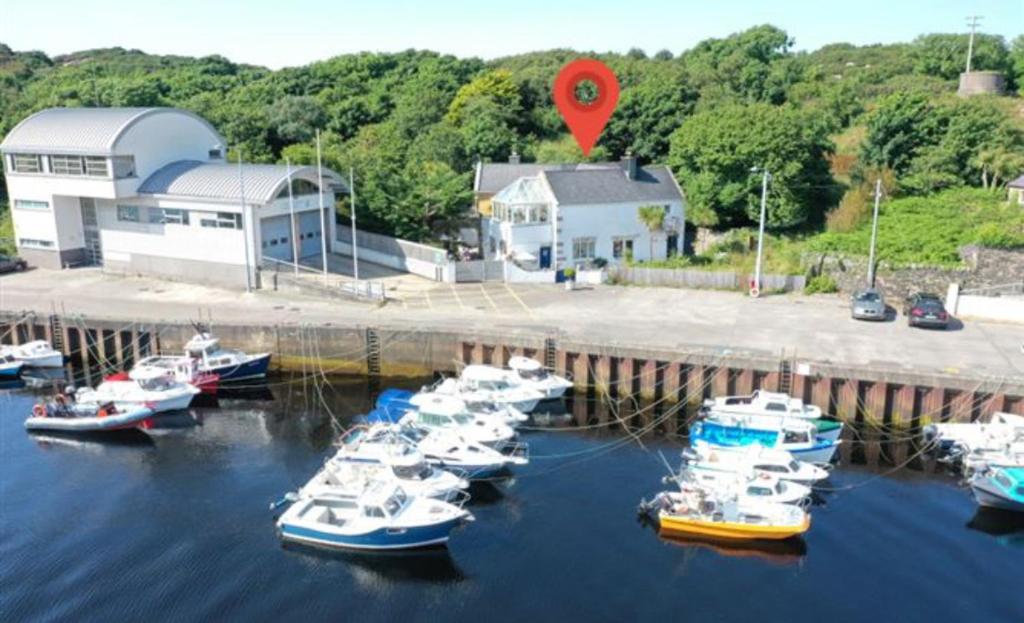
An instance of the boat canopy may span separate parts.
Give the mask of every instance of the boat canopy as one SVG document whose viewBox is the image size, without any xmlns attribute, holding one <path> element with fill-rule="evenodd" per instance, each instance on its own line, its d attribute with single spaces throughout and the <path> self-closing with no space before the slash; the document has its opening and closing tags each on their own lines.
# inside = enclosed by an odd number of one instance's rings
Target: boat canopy
<svg viewBox="0 0 1024 623">
<path fill-rule="evenodd" d="M 536 371 L 542 369 L 541 364 L 535 360 L 530 358 L 519 356 L 515 356 L 510 359 L 508 363 L 509 367 L 515 370 L 528 371 Z"/>
</svg>

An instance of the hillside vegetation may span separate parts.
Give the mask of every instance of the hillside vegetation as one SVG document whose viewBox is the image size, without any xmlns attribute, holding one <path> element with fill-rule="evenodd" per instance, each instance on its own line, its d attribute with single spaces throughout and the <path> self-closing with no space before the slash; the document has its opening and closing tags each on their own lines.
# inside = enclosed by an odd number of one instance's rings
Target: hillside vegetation
<svg viewBox="0 0 1024 623">
<path fill-rule="evenodd" d="M 1024 83 L 1024 36 L 1011 42 L 981 34 L 975 45 L 974 67 L 1005 72 L 1011 96 L 957 99 L 956 82 L 966 51 L 965 35 L 928 34 L 906 44 L 859 46 L 839 43 L 809 53 L 793 51 L 793 41 L 783 30 L 766 24 L 721 39 L 709 39 L 678 55 L 663 50 L 650 57 L 637 49 L 626 54 L 592 54 L 613 67 L 623 87 L 619 105 L 590 159 L 617 159 L 630 150 L 644 161 L 670 164 L 687 194 L 691 223 L 723 229 L 751 226 L 757 215 L 760 180 L 750 167 L 765 166 L 773 173 L 768 220 L 772 233 L 803 239 L 829 227 L 821 245 L 856 253 L 867 211 L 864 193 L 878 175 L 886 175 L 890 198 L 904 197 L 925 220 L 933 204 L 935 216 L 970 207 L 980 194 L 953 192 L 933 201 L 932 194 L 964 187 L 989 188 L 995 197 L 1009 178 L 1024 171 L 1024 136 L 1021 99 L 1014 94 Z M 413 239 L 434 239 L 452 230 L 471 200 L 471 169 L 477 159 L 501 161 L 517 150 L 525 160 L 568 161 L 583 159 L 551 102 L 550 87 L 559 68 L 581 53 L 563 49 L 485 61 L 412 50 L 393 54 L 352 54 L 278 71 L 231 62 L 223 57 L 187 58 L 120 49 L 93 50 L 52 58 L 38 52 L 15 52 L 0 43 L 0 133 L 33 112 L 51 106 L 178 106 L 208 118 L 228 139 L 231 157 L 264 162 L 313 162 L 313 131 L 323 129 L 326 164 L 339 171 L 355 170 L 363 225 Z M 974 222 L 962 236 L 996 236 Z M 929 251 L 928 260 L 946 261 L 947 251 Z M 1018 240 L 1017 232 L 999 242 Z"/>
</svg>

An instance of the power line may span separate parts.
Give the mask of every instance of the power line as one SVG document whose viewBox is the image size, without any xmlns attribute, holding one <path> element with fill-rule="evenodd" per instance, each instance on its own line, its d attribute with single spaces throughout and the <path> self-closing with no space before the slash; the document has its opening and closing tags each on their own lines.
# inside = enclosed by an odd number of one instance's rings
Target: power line
<svg viewBox="0 0 1024 623">
<path fill-rule="evenodd" d="M 973 51 L 973 47 L 976 29 L 983 16 L 979 15 L 972 15 L 967 17 L 967 24 L 970 29 L 969 43 L 966 66 L 966 73 L 971 73 L 971 66 Z"/>
</svg>

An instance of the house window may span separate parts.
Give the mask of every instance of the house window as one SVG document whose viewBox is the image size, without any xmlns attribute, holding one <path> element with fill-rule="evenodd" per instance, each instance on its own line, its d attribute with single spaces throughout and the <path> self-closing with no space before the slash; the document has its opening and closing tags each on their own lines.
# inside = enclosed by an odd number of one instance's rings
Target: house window
<svg viewBox="0 0 1024 623">
<path fill-rule="evenodd" d="M 13 171 L 19 173 L 38 173 L 42 172 L 41 156 L 33 154 L 14 154 L 12 157 Z"/>
<path fill-rule="evenodd" d="M 149 208 L 149 222 L 156 224 L 189 225 L 189 212 L 181 209 L 159 208 Z"/>
<path fill-rule="evenodd" d="M 587 238 L 577 238 L 573 239 L 573 259 L 593 259 L 596 255 L 596 239 L 592 237 Z"/>
<path fill-rule="evenodd" d="M 112 160 L 114 175 L 115 179 L 121 179 L 135 177 L 136 175 L 134 156 L 114 156 Z"/>
<path fill-rule="evenodd" d="M 83 159 L 79 156 L 74 156 L 54 155 L 50 157 L 51 159 L 51 169 L 54 174 L 61 175 L 68 175 L 79 176 L 84 174 L 84 166 Z"/>
<path fill-rule="evenodd" d="M 613 241 L 613 257 L 616 259 L 621 259 L 625 257 L 631 258 L 633 254 L 633 238 L 615 238 Z"/>
<path fill-rule="evenodd" d="M 124 222 L 140 222 L 140 210 L 138 206 L 122 205 L 117 205 L 117 220 Z"/>
<path fill-rule="evenodd" d="M 49 210 L 50 206 L 48 202 L 42 201 L 14 200 L 14 206 L 16 209 L 31 210 Z"/>
<path fill-rule="evenodd" d="M 17 246 L 28 248 L 48 249 L 55 247 L 55 242 L 48 240 L 44 240 L 24 238 L 19 238 L 19 245 Z"/>
<path fill-rule="evenodd" d="M 208 213 L 208 215 L 200 219 L 200 226 L 208 228 L 242 229 L 242 215 L 233 213 L 219 212 L 217 213 Z"/>
</svg>

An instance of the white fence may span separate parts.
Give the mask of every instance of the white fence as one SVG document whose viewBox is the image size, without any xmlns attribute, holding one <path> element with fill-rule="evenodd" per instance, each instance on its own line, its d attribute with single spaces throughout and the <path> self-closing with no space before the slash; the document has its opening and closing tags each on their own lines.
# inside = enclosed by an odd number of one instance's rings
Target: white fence
<svg viewBox="0 0 1024 623">
<path fill-rule="evenodd" d="M 748 286 L 750 277 L 731 271 L 714 272 L 698 270 L 650 268 L 639 266 L 615 266 L 609 268 L 609 274 L 616 280 L 637 285 L 701 289 L 725 289 L 729 290 L 744 289 Z M 800 276 L 766 274 L 761 277 L 761 288 L 763 292 L 776 291 L 802 291 L 805 285 L 805 278 Z"/>
<path fill-rule="evenodd" d="M 990 296 L 979 294 L 964 294 L 972 290 L 960 290 L 958 284 L 951 284 L 947 292 L 946 307 L 948 312 L 955 316 L 1018 323 L 1024 323 L 1024 295 L 1016 294 Z"/>
<path fill-rule="evenodd" d="M 444 249 L 373 233 L 357 230 L 358 258 L 362 260 L 418 275 L 437 281 L 454 281 L 454 263 L 449 260 Z M 333 244 L 333 252 L 352 256 L 351 229 L 339 224 L 336 228 L 336 239 Z"/>
</svg>

